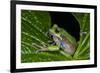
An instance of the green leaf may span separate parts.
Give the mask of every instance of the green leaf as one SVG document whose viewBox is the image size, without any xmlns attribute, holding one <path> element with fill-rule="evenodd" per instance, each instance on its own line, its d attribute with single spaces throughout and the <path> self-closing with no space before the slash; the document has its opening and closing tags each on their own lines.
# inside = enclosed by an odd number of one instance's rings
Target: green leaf
<svg viewBox="0 0 100 73">
<path fill-rule="evenodd" d="M 72 13 L 75 17 L 79 23 L 80 25 L 80 38 L 78 46 L 74 55 L 73 58 L 79 60 L 89 59 L 90 57 L 90 50 L 89 52 L 90 48 L 90 14 L 88 13 Z"/>
<path fill-rule="evenodd" d="M 47 34 L 47 33 L 51 26 L 51 20 L 50 16 L 48 12 L 40 11 L 24 10 L 22 10 L 21 13 L 21 61 L 22 63 L 31 62 L 40 62 L 55 61 L 61 61 L 68 60 L 72 59 L 68 57 L 70 56 L 65 56 L 58 51 L 54 52 L 37 52 L 37 50 L 46 45 L 48 45 L 48 41 L 50 41 L 50 39 Z"/>
<path fill-rule="evenodd" d="M 79 31 L 83 32 L 82 31 L 86 32 L 84 31 L 89 31 L 90 29 L 90 14 L 88 13 L 72 13 L 75 17 L 79 23 L 80 24 L 80 28 L 81 30 Z"/>
<path fill-rule="evenodd" d="M 60 51 L 46 52 L 37 52 L 38 49 L 42 49 L 40 48 L 50 44 L 47 42 L 52 40 L 48 37 L 47 33 L 48 31 L 51 27 L 51 18 L 48 12 L 41 11 L 25 10 L 21 10 L 21 61 L 22 63 L 37 62 L 59 61 L 76 60 L 84 60 L 89 59 L 90 55 L 90 40 L 89 42 L 90 38 L 90 14 L 88 13 L 72 13 L 75 17 L 79 23 L 80 25 L 81 32 L 80 33 L 80 39 L 77 47 L 76 50 L 75 54 L 72 56 L 68 54 L 61 50 Z M 85 34 L 83 34 L 83 32 L 88 32 Z"/>
</svg>

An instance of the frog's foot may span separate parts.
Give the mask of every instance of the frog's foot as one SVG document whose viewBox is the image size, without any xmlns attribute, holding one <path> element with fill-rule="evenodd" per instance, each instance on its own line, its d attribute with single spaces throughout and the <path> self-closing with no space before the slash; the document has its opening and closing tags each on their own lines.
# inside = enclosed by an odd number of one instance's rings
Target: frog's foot
<svg viewBox="0 0 100 73">
<path fill-rule="evenodd" d="M 56 45 L 57 44 L 53 41 L 48 41 L 48 43 L 52 45 Z"/>
<path fill-rule="evenodd" d="M 45 52 L 49 50 L 45 48 L 42 49 L 40 49 L 36 51 L 37 53 L 40 52 Z"/>
</svg>

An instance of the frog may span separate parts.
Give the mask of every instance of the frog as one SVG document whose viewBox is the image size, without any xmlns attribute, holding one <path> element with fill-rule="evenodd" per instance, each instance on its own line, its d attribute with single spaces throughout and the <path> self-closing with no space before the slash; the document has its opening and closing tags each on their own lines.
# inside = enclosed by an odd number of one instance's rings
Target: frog
<svg viewBox="0 0 100 73">
<path fill-rule="evenodd" d="M 45 51 L 56 51 L 63 50 L 64 52 L 69 54 L 72 55 L 74 54 L 77 44 L 76 39 L 72 36 L 65 30 L 62 28 L 61 28 L 56 24 L 55 24 L 49 29 L 48 33 L 49 35 L 48 36 L 53 39 L 52 40 L 53 43 L 48 45 L 48 46 L 41 47 L 41 49 L 37 50 L 42 52 Z"/>
</svg>

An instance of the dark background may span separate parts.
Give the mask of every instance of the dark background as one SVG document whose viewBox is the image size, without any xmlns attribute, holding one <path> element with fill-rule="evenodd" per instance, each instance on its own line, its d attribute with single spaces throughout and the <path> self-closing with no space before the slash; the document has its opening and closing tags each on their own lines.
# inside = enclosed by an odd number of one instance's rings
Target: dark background
<svg viewBox="0 0 100 73">
<path fill-rule="evenodd" d="M 80 31 L 80 27 L 78 22 L 72 14 L 67 12 L 48 12 L 50 13 L 52 25 L 55 24 L 56 24 L 60 27 L 63 28 L 69 32 L 67 33 L 69 33 L 76 38 L 77 42 L 79 40 L 80 34 L 79 36 Z"/>
</svg>

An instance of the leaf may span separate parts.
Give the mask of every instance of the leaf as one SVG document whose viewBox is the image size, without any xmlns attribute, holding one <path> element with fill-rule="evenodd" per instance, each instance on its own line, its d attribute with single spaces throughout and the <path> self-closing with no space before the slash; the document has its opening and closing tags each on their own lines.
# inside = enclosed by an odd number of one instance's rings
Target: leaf
<svg viewBox="0 0 100 73">
<path fill-rule="evenodd" d="M 88 13 L 72 13 L 75 17 L 79 23 L 80 25 L 80 38 L 78 46 L 75 53 L 73 57 L 75 59 L 81 59 L 79 60 L 89 59 L 90 55 L 90 50 L 89 52 L 90 48 L 90 14 Z"/>
<path fill-rule="evenodd" d="M 72 13 L 75 17 L 79 23 L 80 24 L 80 28 L 81 30 L 79 31 L 83 32 L 82 31 L 86 32 L 84 31 L 89 31 L 90 29 L 90 23 L 89 25 L 90 21 L 90 14 L 88 13 Z"/>
<path fill-rule="evenodd" d="M 41 11 L 25 10 L 21 10 L 21 61 L 22 63 L 37 62 L 59 61 L 76 60 L 84 60 L 89 59 L 90 55 L 89 57 L 89 53 L 90 45 L 89 47 L 90 41 L 89 43 L 90 37 L 89 29 L 90 25 L 88 24 L 90 24 L 89 19 L 90 21 L 90 17 L 89 13 L 72 13 L 75 17 L 79 23 L 80 25 L 81 30 L 80 35 L 80 40 L 75 53 L 73 56 L 70 55 L 61 50 L 61 51 L 45 52 L 37 52 L 38 49 L 41 49 L 41 47 L 48 45 L 48 41 L 52 40 L 48 37 L 47 33 L 48 31 L 51 27 L 51 18 L 48 12 Z M 87 34 L 82 34 L 83 32 L 87 32 Z"/>
<path fill-rule="evenodd" d="M 46 45 L 48 45 L 48 41 L 50 41 L 50 39 L 47 34 L 47 33 L 51 26 L 51 20 L 50 16 L 48 12 L 40 11 L 24 10 L 22 10 L 21 13 L 21 61 L 22 63 L 31 62 L 40 62 L 55 61 L 59 61 L 70 60 L 69 56 L 65 56 L 60 53 L 59 51 L 53 52 L 37 52 L 37 50 Z"/>
</svg>

